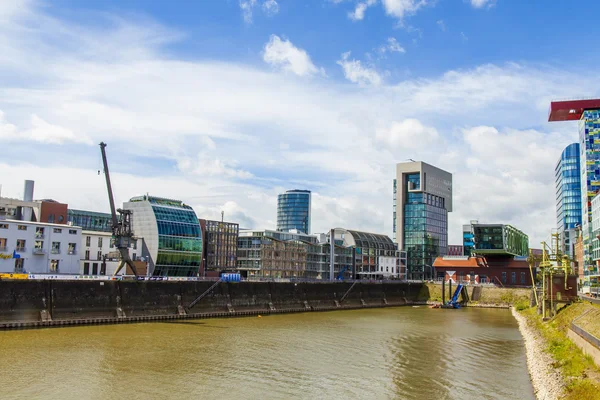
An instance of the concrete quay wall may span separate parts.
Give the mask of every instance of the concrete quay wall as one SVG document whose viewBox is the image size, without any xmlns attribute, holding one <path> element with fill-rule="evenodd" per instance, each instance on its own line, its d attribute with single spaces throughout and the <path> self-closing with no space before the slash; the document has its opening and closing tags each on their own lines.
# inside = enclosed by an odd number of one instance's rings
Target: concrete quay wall
<svg viewBox="0 0 600 400">
<path fill-rule="evenodd" d="M 330 282 L 300 283 L 264 282 L 220 283 L 191 309 L 187 308 L 189 304 L 213 285 L 210 281 L 143 282 L 129 281 L 90 281 L 24 280 L 20 281 L 0 281 L 0 329 L 5 329 L 107 323 L 136 322 L 180 318 L 201 318 L 331 310 L 394 306 L 411 304 L 428 298 L 427 287 L 421 283 L 407 283 L 401 282 L 375 283 Z"/>
</svg>

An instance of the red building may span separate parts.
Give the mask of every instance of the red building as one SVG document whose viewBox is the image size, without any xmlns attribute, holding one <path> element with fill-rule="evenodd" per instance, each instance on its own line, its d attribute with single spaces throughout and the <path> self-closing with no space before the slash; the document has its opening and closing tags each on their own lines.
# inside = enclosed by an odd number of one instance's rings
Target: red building
<svg viewBox="0 0 600 400">
<path fill-rule="evenodd" d="M 450 257 L 438 257 L 434 262 L 434 267 L 437 272 L 438 276 L 442 276 L 446 282 L 452 280 L 453 283 L 493 283 L 499 286 L 532 286 L 530 267 L 525 259 L 518 259 L 511 257 L 472 257 L 460 257 L 452 256 Z"/>
<path fill-rule="evenodd" d="M 464 254 L 464 249 L 463 245 L 448 245 L 447 248 L 447 255 L 452 256 L 463 256 Z"/>
</svg>

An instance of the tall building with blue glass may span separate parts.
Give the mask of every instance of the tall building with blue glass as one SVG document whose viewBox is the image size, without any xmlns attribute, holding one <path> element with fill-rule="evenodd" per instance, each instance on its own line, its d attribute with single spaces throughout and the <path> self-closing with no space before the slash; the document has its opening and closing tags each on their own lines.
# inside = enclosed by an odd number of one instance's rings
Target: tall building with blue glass
<svg viewBox="0 0 600 400">
<path fill-rule="evenodd" d="M 277 216 L 277 230 L 287 232 L 294 230 L 307 234 L 311 234 L 311 192 L 307 190 L 289 190 L 284 193 L 278 195 Z"/>
<path fill-rule="evenodd" d="M 436 257 L 446 255 L 448 243 L 448 212 L 452 212 L 452 174 L 426 163 L 413 161 L 396 164 L 396 177 L 393 188 L 393 236 L 398 245 L 399 250 L 404 250 L 407 254 L 407 279 L 430 279 L 435 277 L 433 262 Z"/>
<path fill-rule="evenodd" d="M 574 248 L 576 236 L 576 227 L 581 226 L 582 222 L 581 168 L 580 161 L 580 147 L 579 143 L 574 143 L 567 146 L 563 151 L 556 165 L 555 172 L 556 194 L 557 232 L 559 233 L 561 242 L 561 253 L 568 255 L 572 260 L 574 257 Z"/>
<path fill-rule="evenodd" d="M 149 257 L 149 275 L 158 276 L 175 276 L 190 277 L 198 275 L 202 259 L 203 249 L 203 243 L 202 232 L 199 221 L 193 209 L 179 200 L 174 200 L 144 195 L 132 198 L 129 202 L 124 203 L 124 208 L 133 212 L 132 218 L 134 234 L 144 239 Z"/>
</svg>

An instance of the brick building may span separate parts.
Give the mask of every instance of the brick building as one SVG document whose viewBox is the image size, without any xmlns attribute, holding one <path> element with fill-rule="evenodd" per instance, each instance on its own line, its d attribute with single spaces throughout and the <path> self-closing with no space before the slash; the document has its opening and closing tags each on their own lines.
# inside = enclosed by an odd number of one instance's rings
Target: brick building
<svg viewBox="0 0 600 400">
<path fill-rule="evenodd" d="M 434 267 L 437 273 L 438 278 L 442 278 L 447 282 L 451 280 L 455 283 L 491 283 L 501 286 L 532 286 L 530 269 L 526 259 L 509 257 L 489 257 L 487 260 L 484 256 L 468 257 L 463 257 L 438 257 L 434 262 Z"/>
</svg>

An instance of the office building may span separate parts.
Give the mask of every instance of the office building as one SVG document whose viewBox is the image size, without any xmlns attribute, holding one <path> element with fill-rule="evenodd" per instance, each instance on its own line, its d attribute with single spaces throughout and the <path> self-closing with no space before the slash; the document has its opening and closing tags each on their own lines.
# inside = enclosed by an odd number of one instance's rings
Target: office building
<svg viewBox="0 0 600 400">
<path fill-rule="evenodd" d="M 600 190 L 600 99 L 591 99 L 587 100 L 571 100 L 551 102 L 548 120 L 552 122 L 559 121 L 578 121 L 579 127 L 579 154 L 581 189 L 581 216 L 583 252 L 583 282 L 579 282 L 585 288 L 589 288 L 590 285 L 598 283 L 598 268 L 593 258 L 593 242 L 594 238 L 592 230 L 592 200 Z"/>
<path fill-rule="evenodd" d="M 572 260 L 574 256 L 574 247 L 576 235 L 575 229 L 582 224 L 582 203 L 581 188 L 580 147 L 579 143 L 574 143 L 567 146 L 562 153 L 560 158 L 557 163 L 555 170 L 556 196 L 557 230 L 560 239 L 559 248 L 560 253 L 568 255 Z"/>
<path fill-rule="evenodd" d="M 98 212 L 70 209 L 68 209 L 67 219 L 69 224 L 82 227 L 82 229 L 86 231 L 103 232 L 112 232 L 112 219 L 111 214 Z"/>
<path fill-rule="evenodd" d="M 478 255 L 490 255 L 515 257 L 513 256 L 525 257 L 529 257 L 529 240 L 527 235 L 513 226 L 505 224 L 481 224 L 476 221 L 471 221 L 471 223 L 463 226 L 463 244 L 465 256 Z"/>
<path fill-rule="evenodd" d="M 123 208 L 132 211 L 132 225 L 135 236 L 143 238 L 148 256 L 148 274 L 155 276 L 198 276 L 202 259 L 203 247 L 202 233 L 198 218 L 192 208 L 181 201 L 145 195 L 130 199 L 130 201 L 123 204 Z"/>
<path fill-rule="evenodd" d="M 219 276 L 221 272 L 234 271 L 237 267 L 237 246 L 239 231 L 239 225 L 235 223 L 220 221 L 206 220 L 202 219 L 199 221 L 203 234 L 204 241 L 203 244 L 203 252 L 204 254 L 201 267 L 201 274 L 207 276 Z"/>
<path fill-rule="evenodd" d="M 396 178 L 393 184 L 393 227 L 394 239 L 398 244 L 398 248 L 407 252 L 407 279 L 430 279 L 434 276 L 433 261 L 439 256 L 447 254 L 448 232 L 448 212 L 452 212 L 452 174 L 423 162 L 412 161 L 396 164 Z"/>
<path fill-rule="evenodd" d="M 286 232 L 295 231 L 308 234 L 311 234 L 311 192 L 307 190 L 289 190 L 284 193 L 278 195 L 277 216 L 277 230 Z"/>
<path fill-rule="evenodd" d="M 62 224 L 54 224 L 6 219 L 0 218 L 0 272 L 5 273 L 61 274 L 79 274 L 80 266 L 78 251 L 81 240 L 81 228 Z"/>
</svg>

